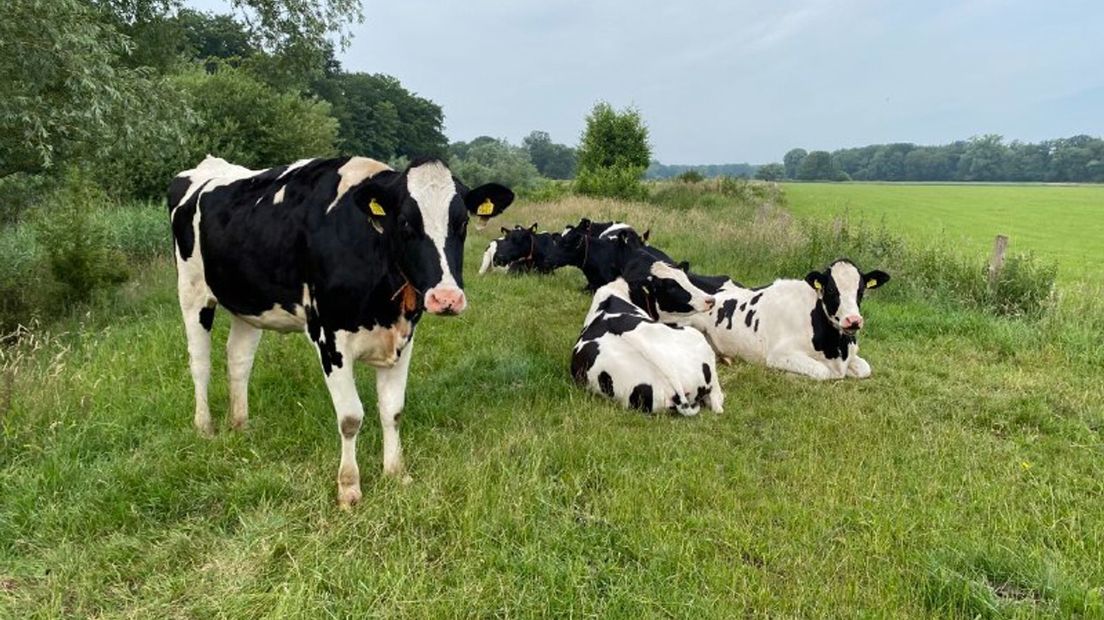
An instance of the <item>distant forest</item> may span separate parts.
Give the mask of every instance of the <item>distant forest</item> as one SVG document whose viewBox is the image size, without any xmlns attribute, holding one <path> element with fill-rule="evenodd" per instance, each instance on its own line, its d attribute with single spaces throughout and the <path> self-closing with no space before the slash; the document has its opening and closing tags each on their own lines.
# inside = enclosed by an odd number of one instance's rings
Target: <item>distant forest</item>
<svg viewBox="0 0 1104 620">
<path fill-rule="evenodd" d="M 645 174 L 647 179 L 665 179 L 672 178 L 689 171 L 694 171 L 707 178 L 723 176 L 738 177 L 751 177 L 755 173 L 757 166 L 746 163 L 740 163 L 705 165 L 664 165 L 657 161 L 652 161 Z"/>
<path fill-rule="evenodd" d="M 990 134 L 939 146 L 920 146 L 909 143 L 882 144 L 836 150 L 830 153 L 796 148 L 785 154 L 783 165 L 785 178 L 802 180 L 927 181 L 1050 182 L 1104 182 L 1104 139 L 1083 135 L 1032 143 L 1014 141 L 1006 143 L 1002 136 Z"/>
</svg>

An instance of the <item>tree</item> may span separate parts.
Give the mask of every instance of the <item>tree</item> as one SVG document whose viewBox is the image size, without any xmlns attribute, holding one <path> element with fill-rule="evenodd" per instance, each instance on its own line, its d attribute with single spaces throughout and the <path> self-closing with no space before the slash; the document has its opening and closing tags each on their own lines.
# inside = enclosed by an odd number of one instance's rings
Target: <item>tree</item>
<svg viewBox="0 0 1104 620">
<path fill-rule="evenodd" d="M 778 163 L 770 163 L 760 166 L 756 171 L 755 178 L 760 180 L 776 182 L 782 180 L 785 176 L 785 165 Z"/>
<path fill-rule="evenodd" d="M 321 82 L 316 88 L 333 105 L 333 113 L 339 122 L 339 148 L 344 154 L 369 156 L 386 161 L 400 157 L 445 156 L 449 144 L 443 133 L 443 111 L 438 104 L 407 91 L 396 78 L 384 74 L 340 73 Z"/>
<path fill-rule="evenodd" d="M 648 131 L 638 111 L 632 108 L 626 108 L 618 112 L 605 102 L 598 102 L 588 116 L 578 153 L 577 190 L 584 194 L 628 198 L 642 197 L 644 191 L 640 181 L 649 164 L 651 154 L 648 139 Z"/>
<path fill-rule="evenodd" d="M 798 178 L 798 172 L 804 159 L 808 154 L 806 150 L 801 148 L 794 148 L 786 153 L 783 160 L 785 172 L 785 178 L 794 179 Z"/>
<path fill-rule="evenodd" d="M 522 146 L 528 153 L 530 159 L 542 176 L 553 179 L 568 179 L 573 178 L 576 165 L 576 150 L 565 145 L 553 143 L 548 133 L 541 131 L 532 131 L 527 137 L 523 139 Z"/>
<path fill-rule="evenodd" d="M 179 129 L 174 121 L 186 115 L 179 107 L 177 94 L 148 72 L 119 65 L 128 50 L 128 40 L 102 21 L 99 13 L 82 0 L 12 0 L 5 6 L 4 19 L 0 20 L 0 177 L 17 172 L 40 173 L 55 169 L 59 163 L 74 163 L 105 156 L 118 141 L 155 133 L 172 140 Z"/>
<path fill-rule="evenodd" d="M 535 188 L 539 180 L 539 174 L 525 149 L 510 144 L 506 141 L 483 136 L 469 143 L 458 142 L 450 146 L 450 168 L 457 177 L 470 187 L 492 182 L 504 184 L 517 191 L 523 191 Z"/>
<path fill-rule="evenodd" d="M 812 151 L 804 158 L 798 171 L 798 178 L 802 180 L 826 180 L 835 181 L 848 180 L 845 173 L 835 165 L 829 153 L 825 151 Z"/>
</svg>

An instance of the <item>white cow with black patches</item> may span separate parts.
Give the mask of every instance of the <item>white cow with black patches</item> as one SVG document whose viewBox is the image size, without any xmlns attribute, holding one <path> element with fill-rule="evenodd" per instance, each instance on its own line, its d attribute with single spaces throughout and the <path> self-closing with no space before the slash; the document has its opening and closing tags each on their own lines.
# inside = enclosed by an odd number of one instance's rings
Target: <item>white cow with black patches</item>
<svg viewBox="0 0 1104 620">
<path fill-rule="evenodd" d="M 822 272 L 810 272 L 804 280 L 780 279 L 765 287 L 747 288 L 734 284 L 727 285 L 716 293 L 717 304 L 710 312 L 679 320 L 703 332 L 718 354 L 807 376 L 816 379 L 865 378 L 871 376 L 871 366 L 858 353 L 857 334 L 865 323 L 859 309 L 866 290 L 879 287 L 889 280 L 889 275 L 879 270 L 862 273 L 849 259 L 839 259 Z"/>
<path fill-rule="evenodd" d="M 400 173 L 375 160 L 359 157 L 305 160 L 256 172 L 210 156 L 194 168 L 180 173 L 170 184 L 168 200 L 178 275 L 178 289 L 195 392 L 194 424 L 204 435 L 214 432 L 207 395 L 210 372 L 211 329 L 218 306 L 229 312 L 231 324 L 227 343 L 231 426 L 242 429 L 248 418 L 248 381 L 262 330 L 305 333 L 316 348 L 336 415 L 342 450 L 337 479 L 339 503 L 347 508 L 362 499 L 355 444 L 365 414 L 352 370 L 355 360 L 376 367 L 376 389 L 383 444 L 383 473 L 405 478 L 399 430 L 416 327 L 423 314 L 457 315 L 468 306 L 462 279 L 463 248 L 470 215 L 483 222 L 501 213 L 514 200 L 511 190 L 493 183 L 470 189 L 455 179 L 443 161 L 418 158 Z"/>
<path fill-rule="evenodd" d="M 713 298 L 692 285 L 683 271 L 672 265 L 656 260 L 645 252 L 639 252 L 625 269 L 623 276 L 598 289 L 586 318 L 583 330 L 573 350 L 572 373 L 576 382 L 586 385 L 593 391 L 615 399 L 624 406 L 647 412 L 669 410 L 688 416 L 697 414 L 702 406 L 722 413 L 724 396 L 717 378 L 715 354 L 701 333 L 667 323 L 709 309 L 714 305 Z"/>
</svg>

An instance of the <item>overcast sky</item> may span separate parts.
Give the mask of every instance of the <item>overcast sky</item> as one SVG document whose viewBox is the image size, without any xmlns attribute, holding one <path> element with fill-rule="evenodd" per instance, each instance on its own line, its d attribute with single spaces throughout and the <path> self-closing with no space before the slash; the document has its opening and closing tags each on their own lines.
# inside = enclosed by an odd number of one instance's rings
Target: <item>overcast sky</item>
<svg viewBox="0 0 1104 620">
<path fill-rule="evenodd" d="M 779 162 L 788 148 L 827 149 L 894 141 L 936 144 L 987 132 L 1030 141 L 1083 133 L 1104 134 L 1104 1 L 1021 1 L 1009 0 L 876 2 L 863 0 L 655 2 L 651 0 L 491 1 L 393 0 L 364 2 L 365 23 L 355 27 L 352 45 L 338 56 L 346 70 L 393 74 L 408 88 L 443 105 L 448 138 L 463 141 L 485 134 L 517 142 L 533 129 L 547 130 L 555 141 L 576 144 L 587 112 L 596 100 L 638 107 L 649 125 L 654 157 L 665 163 Z M 211 9 L 219 0 L 193 0 L 188 4 Z"/>
</svg>

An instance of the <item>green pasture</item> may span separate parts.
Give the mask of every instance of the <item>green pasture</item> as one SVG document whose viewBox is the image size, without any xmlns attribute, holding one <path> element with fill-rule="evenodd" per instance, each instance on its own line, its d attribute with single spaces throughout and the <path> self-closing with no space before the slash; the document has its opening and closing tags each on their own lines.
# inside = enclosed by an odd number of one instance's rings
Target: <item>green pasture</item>
<svg viewBox="0 0 1104 620">
<path fill-rule="evenodd" d="M 972 251 L 990 250 L 997 233 L 1010 236 L 1010 251 L 1029 252 L 1058 264 L 1060 280 L 1067 281 L 1097 279 L 1104 274 L 1104 185 L 988 184 L 821 183 L 786 183 L 785 188 L 789 208 L 797 215 L 842 216 L 879 225 L 909 236 L 937 240 Z"/>
<path fill-rule="evenodd" d="M 741 363 L 719 369 L 727 410 L 687 419 L 628 412 L 571 384 L 568 358 L 588 304 L 580 273 L 568 270 L 546 277 L 477 276 L 478 257 L 499 226 L 536 221 L 551 229 L 582 216 L 624 217 L 653 230 L 652 240 L 703 272 L 730 273 L 756 283 L 816 266 L 791 218 L 756 204 L 665 210 L 652 205 L 569 198 L 555 204 L 518 204 L 487 230 L 469 234 L 465 272 L 471 309 L 459 318 L 426 317 L 418 329 L 402 431 L 411 485 L 382 478 L 371 369 L 361 368 L 359 385 L 368 413 L 358 448 L 365 500 L 350 513 L 335 506 L 339 432 L 315 355 L 303 336 L 264 335 L 252 379 L 250 427 L 234 433 L 223 420 L 214 439 L 201 438 L 192 428 L 192 391 L 171 263 L 153 260 L 122 290 L 4 352 L 0 389 L 0 617 L 208 618 L 483 617 L 723 618 L 746 617 L 1101 617 L 1104 613 L 1104 345 L 1094 296 L 1069 297 L 1042 318 L 1001 318 L 957 301 L 949 292 L 917 285 L 891 263 L 898 279 L 867 298 L 863 354 L 875 370 L 871 380 L 820 383 Z M 224 355 L 227 315 L 216 315 L 211 405 L 216 416 L 228 407 Z M 897 190 L 862 186 L 799 186 L 789 202 L 804 213 L 812 196 Z M 823 254 L 855 251 L 853 247 L 825 247 Z"/>
</svg>

